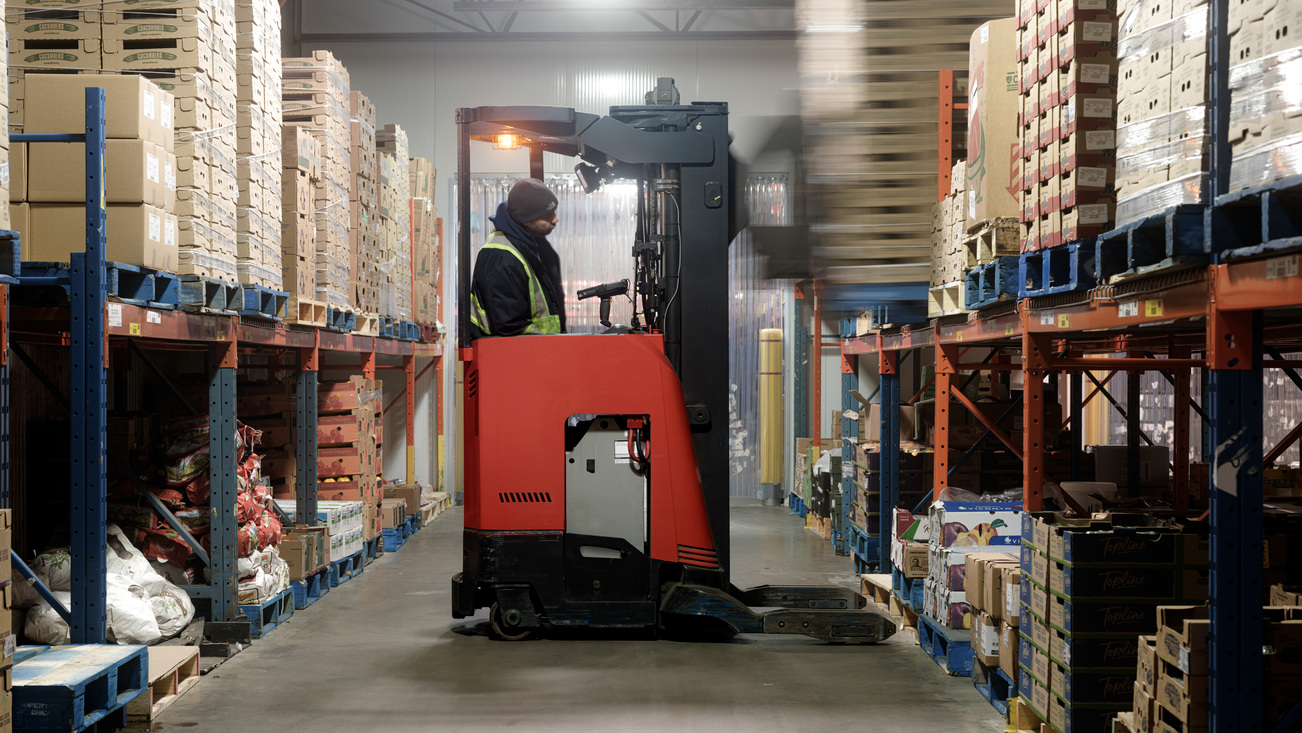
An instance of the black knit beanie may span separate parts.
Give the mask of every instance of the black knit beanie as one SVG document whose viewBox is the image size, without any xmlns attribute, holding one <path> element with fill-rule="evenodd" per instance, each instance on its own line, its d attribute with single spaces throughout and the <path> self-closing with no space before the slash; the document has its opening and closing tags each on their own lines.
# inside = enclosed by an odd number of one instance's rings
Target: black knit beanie
<svg viewBox="0 0 1302 733">
<path fill-rule="evenodd" d="M 509 192 L 507 201 L 509 214 L 519 223 L 526 224 L 552 214 L 557 208 L 558 200 L 555 194 L 540 181 L 532 178 L 523 178 L 514 183 Z"/>
</svg>

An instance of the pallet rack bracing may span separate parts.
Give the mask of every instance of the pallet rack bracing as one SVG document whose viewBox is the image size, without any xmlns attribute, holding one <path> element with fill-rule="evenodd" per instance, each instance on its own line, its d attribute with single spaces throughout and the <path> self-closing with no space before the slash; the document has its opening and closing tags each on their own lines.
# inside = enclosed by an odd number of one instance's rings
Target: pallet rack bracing
<svg viewBox="0 0 1302 733">
<path fill-rule="evenodd" d="M 183 349 L 207 351 L 208 369 L 207 410 L 210 420 L 210 474 L 215 505 L 226 509 L 213 512 L 209 553 L 156 499 L 151 506 L 211 568 L 211 583 L 183 587 L 201 608 L 207 606 L 210 625 L 236 638 L 247 637 L 248 622 L 236 605 L 235 435 L 237 372 L 241 352 L 295 352 L 298 356 L 294 411 L 297 425 L 313 425 L 316 419 L 318 375 L 322 369 L 358 371 L 373 379 L 377 369 L 400 371 L 406 379 L 400 394 L 406 418 L 406 480 L 415 483 L 415 383 L 420 360 L 429 360 L 424 369 L 437 368 L 443 349 L 437 341 L 401 340 L 285 324 L 272 319 L 158 308 L 111 300 L 106 291 L 103 193 L 99 182 L 103 155 L 103 89 L 87 89 L 88 126 L 86 136 L 15 135 L 16 142 L 88 142 L 87 215 L 87 251 L 72 255 L 71 278 L 66 284 L 71 308 L 9 307 L 9 281 L 23 288 L 23 281 L 0 277 L 0 303 L 6 312 L 0 337 L 34 372 L 34 376 L 66 403 L 72 416 L 72 609 L 53 608 L 68 612 L 73 644 L 106 642 L 106 546 L 108 465 L 122 461 L 106 452 L 106 388 L 109 344 L 126 345 L 184 405 L 186 400 L 147 356 L 149 349 Z M 297 514 L 308 524 L 316 524 L 317 448 L 314 429 L 296 431 Z M 72 382 L 67 395 L 24 354 L 22 343 L 70 346 Z M 0 475 L 0 499 L 8 506 L 8 409 L 3 411 L 4 452 Z M 356 366 L 322 365 L 322 353 L 357 354 Z M 8 361 L 0 360 L 0 398 L 8 405 Z"/>
</svg>

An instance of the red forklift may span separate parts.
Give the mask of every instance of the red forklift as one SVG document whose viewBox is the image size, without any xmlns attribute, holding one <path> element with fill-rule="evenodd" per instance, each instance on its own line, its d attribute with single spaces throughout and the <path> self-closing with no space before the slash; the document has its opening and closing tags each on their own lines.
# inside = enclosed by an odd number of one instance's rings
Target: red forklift
<svg viewBox="0 0 1302 733">
<path fill-rule="evenodd" d="M 452 615 L 464 619 L 487 607 L 495 637 L 518 641 L 550 627 L 700 629 L 731 634 L 768 633 L 799 634 L 835 643 L 873 643 L 894 634 L 894 622 L 868 610 L 859 592 L 834 586 L 768 586 L 738 590 L 729 580 L 728 321 L 728 248 L 735 231 L 727 104 L 703 102 L 681 104 L 672 79 L 661 79 L 641 106 L 615 106 L 603 117 L 558 107 L 483 107 L 458 109 L 458 250 L 459 356 L 464 365 L 464 566 L 452 581 Z M 581 291 L 579 297 L 600 297 L 604 334 L 470 339 L 468 308 L 471 269 L 470 142 L 498 142 L 506 137 L 530 149 L 532 176 L 541 179 L 543 152 L 579 158 L 575 173 L 589 194 L 611 179 L 636 180 L 638 196 L 633 278 Z M 611 326 L 610 299 L 631 294 L 634 305 L 631 325 Z"/>
</svg>

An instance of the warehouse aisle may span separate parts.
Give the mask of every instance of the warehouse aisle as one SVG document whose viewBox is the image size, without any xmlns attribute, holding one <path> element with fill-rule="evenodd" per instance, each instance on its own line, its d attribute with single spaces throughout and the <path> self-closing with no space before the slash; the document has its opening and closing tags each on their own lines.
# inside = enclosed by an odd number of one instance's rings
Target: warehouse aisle
<svg viewBox="0 0 1302 733">
<path fill-rule="evenodd" d="M 946 677 L 924 654 L 898 637 L 875 647 L 837 647 L 797 638 L 750 638 L 729 643 L 691 643 L 614 638 L 494 642 L 487 637 L 487 620 L 456 621 L 449 616 L 449 577 L 461 567 L 461 511 L 458 507 L 418 534 L 400 552 L 386 556 L 217 670 L 165 712 L 153 730 L 197 733 L 258 730 L 367 731 L 498 731 L 512 726 L 534 731 L 784 731 L 821 731 L 853 726 L 884 732 L 909 730 L 966 733 L 1002 731 L 1003 726 L 994 710 L 974 692 L 970 679 Z M 766 508 L 753 501 L 733 502 L 734 579 L 740 586 L 782 582 L 858 584 L 847 559 L 833 557 L 830 544 L 804 531 L 786 508 Z"/>
</svg>

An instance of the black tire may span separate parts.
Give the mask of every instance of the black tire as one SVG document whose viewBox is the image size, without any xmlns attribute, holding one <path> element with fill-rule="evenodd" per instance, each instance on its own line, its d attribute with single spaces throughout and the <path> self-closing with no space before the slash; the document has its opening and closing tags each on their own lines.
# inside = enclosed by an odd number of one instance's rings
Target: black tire
<svg viewBox="0 0 1302 733">
<path fill-rule="evenodd" d="M 535 628 L 518 628 L 508 627 L 502 618 L 502 613 L 498 604 L 494 602 L 491 607 L 490 614 L 490 623 L 492 634 L 496 639 L 507 641 L 522 641 L 528 639 L 534 632 Z"/>
</svg>

